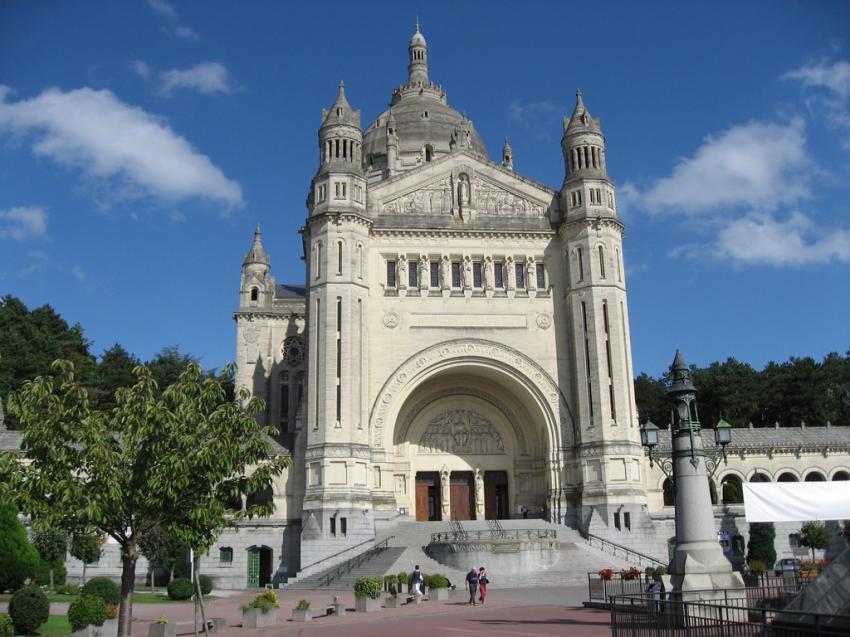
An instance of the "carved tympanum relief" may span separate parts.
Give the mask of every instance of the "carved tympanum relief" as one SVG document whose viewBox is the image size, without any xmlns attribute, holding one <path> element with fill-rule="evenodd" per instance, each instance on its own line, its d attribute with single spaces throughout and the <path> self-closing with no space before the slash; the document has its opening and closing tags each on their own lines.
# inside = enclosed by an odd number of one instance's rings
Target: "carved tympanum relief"
<svg viewBox="0 0 850 637">
<path fill-rule="evenodd" d="M 487 418 L 471 410 L 458 409 L 447 411 L 437 416 L 428 424 L 419 441 L 420 452 L 439 454 L 443 453 L 458 454 L 505 454 L 505 448 L 502 438 L 496 428 Z"/>
</svg>

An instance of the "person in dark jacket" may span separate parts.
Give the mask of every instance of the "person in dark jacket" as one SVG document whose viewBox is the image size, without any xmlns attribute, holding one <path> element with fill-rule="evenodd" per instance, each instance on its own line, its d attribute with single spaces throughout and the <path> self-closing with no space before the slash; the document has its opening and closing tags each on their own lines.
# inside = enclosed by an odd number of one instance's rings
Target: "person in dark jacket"
<svg viewBox="0 0 850 637">
<path fill-rule="evenodd" d="M 470 595 L 468 604 L 473 605 L 477 605 L 476 599 L 476 595 L 478 587 L 479 578 L 478 577 L 478 572 L 474 567 L 466 574 L 466 585 L 469 591 L 469 595 Z"/>
</svg>

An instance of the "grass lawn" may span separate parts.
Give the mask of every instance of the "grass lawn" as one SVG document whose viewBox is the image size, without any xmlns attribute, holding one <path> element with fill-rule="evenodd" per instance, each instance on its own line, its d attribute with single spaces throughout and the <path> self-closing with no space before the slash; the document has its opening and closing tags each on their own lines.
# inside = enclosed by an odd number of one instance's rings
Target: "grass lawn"
<svg viewBox="0 0 850 637">
<path fill-rule="evenodd" d="M 38 632 L 41 637 L 63 637 L 70 634 L 72 631 L 66 615 L 50 615 L 47 622 L 40 627 Z"/>
<path fill-rule="evenodd" d="M 53 593 L 49 593 L 47 596 L 49 602 L 64 602 L 69 603 L 74 600 L 76 596 L 72 595 L 62 595 Z M 0 594 L 0 602 L 7 602 L 11 600 L 12 594 Z"/>
<path fill-rule="evenodd" d="M 165 592 L 148 592 L 134 592 L 133 597 L 133 602 L 142 604 L 153 603 L 183 604 L 188 603 L 192 603 L 192 600 L 171 600 Z M 70 603 L 77 597 L 74 595 L 62 595 L 51 593 L 47 595 L 49 602 L 59 602 Z M 0 602 L 8 602 L 11 598 L 12 594 L 0 594 Z M 203 598 L 210 601 L 218 598 L 212 595 L 208 595 Z"/>
</svg>

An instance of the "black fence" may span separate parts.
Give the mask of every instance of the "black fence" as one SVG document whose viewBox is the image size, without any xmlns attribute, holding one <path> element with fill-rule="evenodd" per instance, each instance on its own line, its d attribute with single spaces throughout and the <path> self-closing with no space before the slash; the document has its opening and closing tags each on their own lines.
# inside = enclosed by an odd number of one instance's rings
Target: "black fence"
<svg viewBox="0 0 850 637">
<path fill-rule="evenodd" d="M 850 632 L 850 617 L 786 611 L 782 610 L 796 593 L 795 587 L 783 584 L 777 587 L 752 588 L 723 591 L 693 591 L 688 593 L 688 599 L 659 598 L 650 594 L 616 596 L 610 597 L 612 637 L 632 636 L 661 637 L 746 637 L 754 636 L 781 637 L 847 636 Z"/>
</svg>

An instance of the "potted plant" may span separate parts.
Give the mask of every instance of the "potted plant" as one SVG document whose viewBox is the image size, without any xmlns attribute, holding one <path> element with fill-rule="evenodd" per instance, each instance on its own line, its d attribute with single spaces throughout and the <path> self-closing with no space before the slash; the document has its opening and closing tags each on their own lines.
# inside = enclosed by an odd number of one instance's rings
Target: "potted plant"
<svg viewBox="0 0 850 637">
<path fill-rule="evenodd" d="M 607 581 L 612 579 L 614 572 L 612 568 L 603 568 L 598 571 L 598 575 L 603 581 Z"/>
<path fill-rule="evenodd" d="M 623 569 L 620 571 L 621 579 L 627 581 L 632 580 L 639 579 L 641 574 L 641 570 L 636 567 L 631 567 L 627 569 Z"/>
<path fill-rule="evenodd" d="M 382 588 L 382 580 L 377 577 L 363 577 L 356 580 L 354 585 L 355 599 L 356 597 L 355 608 L 356 612 L 372 612 L 380 609 L 379 599 Z"/>
<path fill-rule="evenodd" d="M 72 602 L 69 606 L 67 616 L 74 635 L 78 637 L 99 637 L 102 633 L 102 627 L 107 617 L 106 606 L 101 598 L 90 595 L 83 595 Z"/>
<path fill-rule="evenodd" d="M 267 590 L 257 595 L 249 604 L 241 606 L 243 617 L 243 628 L 259 628 L 271 626 L 275 624 L 277 619 L 277 611 L 279 605 L 276 593 L 272 590 Z"/>
<path fill-rule="evenodd" d="M 119 609 L 117 605 L 107 603 L 105 608 L 107 619 L 104 621 L 102 633 L 103 637 L 117 637 L 118 631 L 118 613 Z"/>
<path fill-rule="evenodd" d="M 440 600 L 448 600 L 448 581 L 445 576 L 438 574 L 430 575 L 429 586 L 429 599 Z"/>
<path fill-rule="evenodd" d="M 423 595 L 428 595 L 431 583 L 431 575 L 423 575 L 422 587 L 422 591 Z"/>
<path fill-rule="evenodd" d="M 409 573 L 405 572 L 400 572 L 397 577 L 398 585 L 400 592 L 409 593 L 410 591 L 409 584 L 410 586 L 410 577 Z"/>
<path fill-rule="evenodd" d="M 149 637 L 175 637 L 176 633 L 176 625 L 169 623 L 168 618 L 164 615 L 160 615 L 160 617 L 153 623 L 149 625 L 148 633 Z"/>
<path fill-rule="evenodd" d="M 395 574 L 384 575 L 384 590 L 388 592 L 390 591 L 390 588 L 398 583 L 398 578 Z"/>
<path fill-rule="evenodd" d="M 340 601 L 338 596 L 334 596 L 332 604 L 334 611 L 335 616 L 342 616 L 346 614 L 346 605 Z"/>
<path fill-rule="evenodd" d="M 292 612 L 292 621 L 301 622 L 306 622 L 312 620 L 312 612 L 310 608 L 310 604 L 307 600 L 303 599 L 298 602 L 298 604 Z"/>
<path fill-rule="evenodd" d="M 395 584 L 391 584 L 389 588 L 389 597 L 385 598 L 385 608 L 397 608 L 401 605 L 400 603 L 400 599 L 397 594 L 398 592 Z"/>
</svg>

